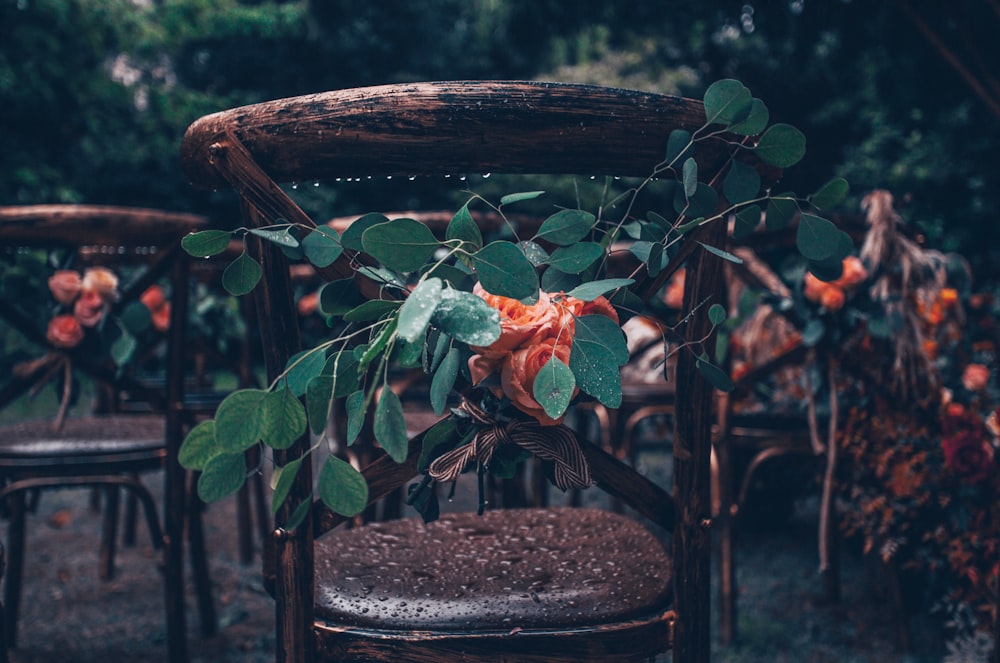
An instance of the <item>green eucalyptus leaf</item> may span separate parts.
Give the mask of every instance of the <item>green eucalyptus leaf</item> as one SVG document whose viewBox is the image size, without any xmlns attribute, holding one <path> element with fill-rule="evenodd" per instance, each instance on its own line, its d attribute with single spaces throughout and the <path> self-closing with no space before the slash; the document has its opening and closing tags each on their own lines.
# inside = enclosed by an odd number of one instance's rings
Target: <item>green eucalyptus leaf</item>
<svg viewBox="0 0 1000 663">
<path fill-rule="evenodd" d="M 264 399 L 261 414 L 263 421 L 263 438 L 266 445 L 274 449 L 287 449 L 306 432 L 307 419 L 305 409 L 292 390 L 286 387 L 281 387 L 267 394 Z"/>
<path fill-rule="evenodd" d="M 405 419 L 401 402 L 398 396 L 386 386 L 381 391 L 376 407 L 373 430 L 375 439 L 394 461 L 401 463 L 405 461 L 408 454 L 408 437 Z"/>
<path fill-rule="evenodd" d="M 363 427 L 366 413 L 365 405 L 366 401 L 365 395 L 362 390 L 356 390 L 347 396 L 345 400 L 346 424 L 345 442 L 349 446 L 353 445 L 361 431 Z"/>
<path fill-rule="evenodd" d="M 226 291 L 235 296 L 244 295 L 252 291 L 261 278 L 262 270 L 259 264 L 245 252 L 226 267 L 223 273 L 222 284 Z"/>
<path fill-rule="evenodd" d="M 675 191 L 674 205 L 676 212 L 685 214 L 689 218 L 710 216 L 714 213 L 718 205 L 718 194 L 713 188 L 702 182 L 698 182 L 694 195 L 690 197 L 685 197 L 683 189 L 679 188 Z"/>
<path fill-rule="evenodd" d="M 450 265 L 446 263 L 438 263 L 430 266 L 428 270 L 422 272 L 422 276 L 429 278 L 437 278 L 446 283 L 458 289 L 471 290 L 471 273 L 465 269 L 461 262 L 455 265 Z"/>
<path fill-rule="evenodd" d="M 758 197 L 761 186 L 761 178 L 756 169 L 749 165 L 739 161 L 732 161 L 723 183 L 723 196 L 734 206 Z"/>
<path fill-rule="evenodd" d="M 843 273 L 843 263 L 841 259 L 835 256 L 829 258 L 821 261 L 807 261 L 807 269 L 819 279 L 826 282 L 831 282 L 840 278 Z"/>
<path fill-rule="evenodd" d="M 548 262 L 549 266 L 564 272 L 575 274 L 579 274 L 605 255 L 605 248 L 596 242 L 579 242 L 573 245 L 557 248 L 550 256 Z"/>
<path fill-rule="evenodd" d="M 419 472 L 425 473 L 433 460 L 443 453 L 449 451 L 456 446 L 459 441 L 457 426 L 453 417 L 449 417 L 440 421 L 425 432 L 422 441 L 422 447 L 417 467 Z"/>
<path fill-rule="evenodd" d="M 806 347 L 814 347 L 822 338 L 825 334 L 826 330 L 825 326 L 820 320 L 813 318 L 802 328 L 802 344 Z"/>
<path fill-rule="evenodd" d="M 396 332 L 401 339 L 409 343 L 414 343 L 423 337 L 434 313 L 443 295 L 443 284 L 438 278 L 428 278 L 417 285 L 400 307 L 397 318 L 397 327 Z"/>
<path fill-rule="evenodd" d="M 734 239 L 739 240 L 745 239 L 754 233 L 760 223 L 762 214 L 760 207 L 757 205 L 751 205 L 739 211 L 735 216 L 735 224 L 733 232 Z"/>
<path fill-rule="evenodd" d="M 501 240 L 492 242 L 473 255 L 473 261 L 482 286 L 489 293 L 521 300 L 537 297 L 539 289 L 538 277 L 532 264 L 521 250 L 511 242 Z"/>
<path fill-rule="evenodd" d="M 693 157 L 690 157 L 684 161 L 682 168 L 682 178 L 684 195 L 688 198 L 692 197 L 697 192 L 698 178 L 698 168 L 697 163 Z"/>
<path fill-rule="evenodd" d="M 245 484 L 247 470 L 245 457 L 243 453 L 224 453 L 214 457 L 208 461 L 198 478 L 197 485 L 197 492 L 200 499 L 207 503 L 215 502 L 235 493 Z"/>
<path fill-rule="evenodd" d="M 673 129 L 668 137 L 667 148 L 665 159 L 666 164 L 676 163 L 691 156 L 693 152 L 692 134 L 689 131 L 681 129 Z"/>
<path fill-rule="evenodd" d="M 309 427 L 312 432 L 317 435 L 321 434 L 325 429 L 329 419 L 330 405 L 333 397 L 334 381 L 332 376 L 323 375 L 313 378 L 308 382 L 305 396 Z"/>
<path fill-rule="evenodd" d="M 416 368 L 420 366 L 425 343 L 423 338 L 416 342 L 409 342 L 398 339 L 393 348 L 392 358 L 398 366 L 405 368 Z"/>
<path fill-rule="evenodd" d="M 183 468 L 193 471 L 199 471 L 203 470 L 208 461 L 221 453 L 215 441 L 215 420 L 207 420 L 201 422 L 191 429 L 185 438 L 178 452 L 178 462 Z"/>
<path fill-rule="evenodd" d="M 749 90 L 741 82 L 731 79 L 725 79 L 714 82 L 705 92 L 704 101 L 706 124 L 719 124 L 728 125 L 746 120 L 751 110 L 753 99 Z"/>
<path fill-rule="evenodd" d="M 273 486 L 272 503 L 272 515 L 276 515 L 280 507 L 287 497 L 302 464 L 303 458 L 301 457 L 288 462 L 286 465 L 276 467 L 272 479 Z"/>
<path fill-rule="evenodd" d="M 647 211 L 647 219 L 664 231 L 670 231 L 673 227 L 673 222 L 654 211 Z"/>
<path fill-rule="evenodd" d="M 233 454 L 241 453 L 260 441 L 264 433 L 263 420 L 260 415 L 268 391 L 256 389 L 243 389 L 232 392 L 224 399 L 217 409 L 216 418 L 215 438 L 221 452 Z"/>
<path fill-rule="evenodd" d="M 378 213 L 369 213 L 360 217 L 351 224 L 343 233 L 340 240 L 342 247 L 348 249 L 359 252 L 364 251 L 362 238 L 365 231 L 372 226 L 388 222 L 388 218 L 382 214 Z"/>
<path fill-rule="evenodd" d="M 499 312 L 482 298 L 472 293 L 446 288 L 431 318 L 431 323 L 447 335 L 459 341 L 476 346 L 488 346 L 500 338 L 501 330 Z"/>
<path fill-rule="evenodd" d="M 335 512 L 346 517 L 353 517 L 365 509 L 368 503 L 369 491 L 365 478 L 349 463 L 330 454 L 326 460 L 318 478 L 317 487 L 318 494 L 323 503 Z"/>
<path fill-rule="evenodd" d="M 134 336 L 123 329 L 120 336 L 112 343 L 110 350 L 111 357 L 116 366 L 122 367 L 131 360 L 137 347 L 137 342 Z"/>
<path fill-rule="evenodd" d="M 188 234 L 181 239 L 181 247 L 191 256 L 200 258 L 214 256 L 226 251 L 232 238 L 232 232 L 221 230 L 206 230 Z"/>
<path fill-rule="evenodd" d="M 509 205 L 518 202 L 530 200 L 534 199 L 544 194 L 544 191 L 532 191 L 528 192 L 524 192 L 514 193 L 503 196 L 500 200 L 500 206 Z"/>
<path fill-rule="evenodd" d="M 538 244 L 533 241 L 522 241 L 517 244 L 518 248 L 524 253 L 533 266 L 545 265 L 549 257 L 548 252 Z"/>
<path fill-rule="evenodd" d="M 533 385 L 533 397 L 540 404 L 547 415 L 553 419 L 558 419 L 564 414 L 572 399 L 576 384 L 573 371 L 553 354 L 541 368 L 535 378 Z"/>
<path fill-rule="evenodd" d="M 762 132 L 766 127 L 769 121 L 769 112 L 765 104 L 760 99 L 754 98 L 751 103 L 750 109 L 748 115 L 740 121 L 730 125 L 728 129 L 732 132 L 740 135 L 749 136 L 756 135 Z"/>
<path fill-rule="evenodd" d="M 356 284 L 352 278 L 347 278 L 327 282 L 320 289 L 318 295 L 318 307 L 322 314 L 331 316 L 342 315 L 362 302 L 362 298 Z"/>
<path fill-rule="evenodd" d="M 788 227 L 799 210 L 797 202 L 794 198 L 794 194 L 781 194 L 783 195 L 769 198 L 765 214 L 765 224 L 768 230 L 775 231 Z"/>
<path fill-rule="evenodd" d="M 652 277 L 657 276 L 665 265 L 665 255 L 662 243 L 654 242 L 651 246 L 645 263 L 648 275 Z"/>
<path fill-rule="evenodd" d="M 362 244 L 366 253 L 372 256 L 388 269 L 403 273 L 415 271 L 433 256 L 440 243 L 427 226 L 413 219 L 399 218 L 387 222 L 375 225 L 365 230 L 362 236 Z"/>
<path fill-rule="evenodd" d="M 726 251 L 710 245 L 700 242 L 697 243 L 708 252 L 734 264 L 742 264 L 743 260 L 737 256 Z"/>
<path fill-rule="evenodd" d="M 458 373 L 460 362 L 460 353 L 458 348 L 452 347 L 441 362 L 434 374 L 430 388 L 430 402 L 435 414 L 442 415 L 446 409 L 448 397 L 455 383 Z"/>
<path fill-rule="evenodd" d="M 396 334 L 398 317 L 391 318 L 387 324 L 383 325 L 381 329 L 369 345 L 365 347 L 358 360 L 358 371 L 362 372 L 366 370 L 370 363 L 380 356 L 387 347 L 389 343 Z M 352 386 L 351 391 L 356 387 Z"/>
<path fill-rule="evenodd" d="M 836 177 L 829 181 L 807 199 L 816 207 L 821 210 L 828 210 L 842 203 L 849 193 L 849 184 L 844 178 Z"/>
<path fill-rule="evenodd" d="M 564 292 L 575 288 L 581 284 L 581 277 L 576 274 L 572 274 L 555 269 L 547 269 L 542 273 L 541 280 L 541 289 L 546 292 Z"/>
<path fill-rule="evenodd" d="M 320 374 L 326 363 L 327 359 L 323 351 L 313 349 L 300 352 L 291 357 L 285 367 L 285 381 L 287 386 L 296 397 L 304 395 L 309 381 Z"/>
<path fill-rule="evenodd" d="M 570 367 L 581 390 L 596 398 L 607 407 L 618 407 L 621 403 L 620 367 L 628 362 L 629 354 L 624 334 L 619 326 L 611 319 L 603 315 L 586 315 L 575 319 L 575 336 L 570 358 Z"/>
<path fill-rule="evenodd" d="M 627 287 L 633 283 L 635 279 L 627 278 L 613 278 L 591 281 L 580 285 L 567 292 L 566 294 L 582 301 L 588 302 L 617 289 Z"/>
<path fill-rule="evenodd" d="M 765 162 L 780 168 L 787 168 L 797 163 L 804 157 L 806 149 L 806 138 L 797 128 L 787 124 L 775 124 L 770 127 L 760 138 L 754 150 L 757 156 Z"/>
<path fill-rule="evenodd" d="M 149 308 L 140 301 L 132 301 L 125 306 L 118 316 L 120 321 L 126 330 L 132 334 L 139 334 L 146 331 L 151 327 L 152 316 Z"/>
<path fill-rule="evenodd" d="M 708 315 L 709 319 L 713 326 L 717 326 L 723 323 L 727 317 L 727 313 L 725 307 L 716 303 L 709 308 Z"/>
<path fill-rule="evenodd" d="M 403 303 L 399 301 L 381 300 L 369 300 L 350 310 L 343 315 L 344 322 L 367 322 L 381 319 L 386 316 L 398 310 Z"/>
<path fill-rule="evenodd" d="M 470 253 L 477 251 L 483 246 L 483 238 L 480 230 L 472 216 L 466 204 L 455 214 L 447 227 L 445 237 L 446 241 L 460 240 L 462 249 Z"/>
<path fill-rule="evenodd" d="M 294 530 L 300 526 L 310 514 L 312 505 L 312 498 L 301 501 L 288 518 L 287 522 L 282 525 L 283 529 L 290 532 Z"/>
<path fill-rule="evenodd" d="M 569 246 L 581 240 L 588 235 L 596 223 L 596 218 L 594 214 L 582 210 L 572 209 L 563 209 L 548 217 L 541 225 L 534 238 L 535 241 L 544 240 L 560 246 Z"/>
<path fill-rule="evenodd" d="M 796 235 L 796 245 L 800 253 L 809 260 L 816 261 L 823 261 L 835 255 L 842 245 L 840 236 L 841 232 L 834 224 L 827 220 L 811 214 L 803 213 L 800 217 Z"/>
<path fill-rule="evenodd" d="M 306 258 L 314 265 L 318 267 L 325 267 L 331 264 L 339 258 L 343 251 L 339 235 L 334 229 L 327 226 L 319 226 L 305 236 L 301 242 Z"/>
<path fill-rule="evenodd" d="M 295 248 L 299 247 L 299 240 L 290 232 L 289 228 L 285 227 L 278 230 L 255 228 L 249 230 L 250 234 L 260 237 L 277 245 L 283 247 Z"/>
<path fill-rule="evenodd" d="M 696 367 L 704 378 L 716 389 L 725 392 L 730 392 L 736 387 L 731 377 L 723 370 L 703 357 L 696 360 Z"/>
</svg>

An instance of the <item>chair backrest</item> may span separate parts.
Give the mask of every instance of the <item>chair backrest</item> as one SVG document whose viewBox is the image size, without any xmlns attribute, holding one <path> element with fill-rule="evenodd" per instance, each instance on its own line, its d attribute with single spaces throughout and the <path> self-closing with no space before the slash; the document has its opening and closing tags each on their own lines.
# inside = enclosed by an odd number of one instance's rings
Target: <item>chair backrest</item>
<svg viewBox="0 0 1000 663">
<path fill-rule="evenodd" d="M 647 176 L 664 160 L 672 130 L 694 131 L 706 123 L 702 103 L 670 96 L 601 87 L 547 83 L 458 81 L 391 85 L 323 93 L 256 104 L 203 117 L 189 127 L 182 145 L 183 169 L 196 186 L 212 189 L 230 186 L 241 196 L 245 219 L 252 228 L 280 219 L 307 226 L 315 225 L 277 184 L 281 182 L 462 173 L 506 173 Z M 708 660 L 709 478 L 713 388 L 696 372 L 693 358 L 682 358 L 677 371 L 676 503 L 629 469 L 585 445 L 587 459 L 602 485 L 634 504 L 659 523 L 673 526 L 676 587 L 675 608 L 679 615 L 675 656 L 683 660 Z M 319 507 L 311 524 L 278 535 L 275 565 L 279 642 L 288 642 L 286 631 L 295 629 L 300 651 L 281 653 L 289 660 L 305 659 L 312 628 L 312 534 L 344 520 Z M 277 250 L 260 246 L 264 275 L 255 292 L 266 363 L 275 376 L 299 348 L 285 262 Z M 667 268 L 633 288 L 640 296 L 651 297 L 681 263 L 688 264 L 687 307 L 706 298 L 722 299 L 722 259 L 708 252 L 692 250 L 699 243 L 721 246 L 725 239 L 725 225 L 716 222 L 693 230 Z M 416 454 L 404 464 L 386 461 L 365 471 L 373 500 L 415 475 Z M 310 472 L 300 471 L 282 511 L 285 517 L 312 493 Z M 730 157 L 721 143 L 696 155 L 703 173 L 722 169 Z M 320 272 L 332 278 L 356 277 L 349 261 L 343 258 Z M 708 320 L 696 320 L 685 328 L 689 339 L 705 338 L 712 332 Z M 275 461 L 282 465 L 304 453 L 305 439 L 285 452 L 276 452 Z M 378 287 L 357 276 L 363 294 L 377 296 Z"/>
</svg>

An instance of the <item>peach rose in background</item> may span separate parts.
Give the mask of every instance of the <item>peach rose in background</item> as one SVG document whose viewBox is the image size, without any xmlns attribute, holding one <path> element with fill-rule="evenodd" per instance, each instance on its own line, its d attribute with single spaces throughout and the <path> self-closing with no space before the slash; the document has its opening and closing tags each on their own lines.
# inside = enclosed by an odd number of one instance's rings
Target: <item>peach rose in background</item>
<svg viewBox="0 0 1000 663">
<path fill-rule="evenodd" d="M 297 303 L 297 311 L 299 315 L 304 317 L 314 314 L 318 309 L 319 296 L 318 292 L 313 292 L 302 296 Z"/>
<path fill-rule="evenodd" d="M 977 483 L 989 477 L 994 467 L 993 450 L 989 443 L 982 435 L 975 431 L 961 431 L 942 440 L 942 448 L 944 453 L 945 465 L 952 471 L 971 483 Z"/>
<path fill-rule="evenodd" d="M 113 272 L 106 268 L 100 267 L 87 269 L 84 273 L 81 285 L 83 292 L 96 292 L 107 304 L 118 300 L 118 278 Z"/>
<path fill-rule="evenodd" d="M 164 304 L 154 311 L 151 312 L 151 321 L 153 328 L 160 332 L 166 332 L 169 328 L 170 323 L 171 307 L 170 302 L 165 302 Z"/>
<path fill-rule="evenodd" d="M 556 425 L 561 421 L 550 418 L 533 396 L 534 382 L 539 372 L 553 355 L 568 365 L 571 351 L 571 342 L 557 342 L 555 337 L 548 337 L 539 343 L 528 345 L 511 353 L 509 357 L 501 364 L 501 384 L 504 393 L 519 410 L 533 417 L 542 425 Z M 574 390 L 575 397 L 578 390 Z"/>
<path fill-rule="evenodd" d="M 73 313 L 82 325 L 86 327 L 95 327 L 103 318 L 105 306 L 105 301 L 97 291 L 84 289 L 74 305 Z"/>
<path fill-rule="evenodd" d="M 831 312 L 839 311 L 845 305 L 848 293 L 866 280 L 869 275 L 861 260 L 855 256 L 848 256 L 842 260 L 842 274 L 837 280 L 829 282 L 823 281 L 810 272 L 805 273 L 803 294 L 807 300 L 818 303 Z"/>
<path fill-rule="evenodd" d="M 170 315 L 171 308 L 161 287 L 157 285 L 153 285 L 146 289 L 140 297 L 140 301 L 149 309 L 151 317 L 151 324 L 157 331 L 164 332 L 169 329 Z"/>
<path fill-rule="evenodd" d="M 680 310 L 683 306 L 683 298 L 686 279 L 686 273 L 684 268 L 680 268 L 673 276 L 669 282 L 663 298 L 666 305 L 671 308 Z"/>
<path fill-rule="evenodd" d="M 990 376 L 990 372 L 989 368 L 981 364 L 972 363 L 966 366 L 963 372 L 961 380 L 964 387 L 970 391 L 982 391 L 986 388 Z"/>
<path fill-rule="evenodd" d="M 48 286 L 56 301 L 63 305 L 67 306 L 72 304 L 80 294 L 82 285 L 82 279 L 78 272 L 71 270 L 57 270 L 48 280 Z"/>
<path fill-rule="evenodd" d="M 836 312 L 843 308 L 846 302 L 846 295 L 843 289 L 836 287 L 829 287 L 822 292 L 819 303 L 828 310 L 832 312 Z"/>
<path fill-rule="evenodd" d="M 75 347 L 81 342 L 84 336 L 84 330 L 79 321 L 75 316 L 67 314 L 54 316 L 50 321 L 47 329 L 46 338 L 53 346 L 61 348 L 68 349 Z"/>
<path fill-rule="evenodd" d="M 867 279 L 868 273 L 859 257 L 853 256 L 848 256 L 842 260 L 842 276 L 832 283 L 845 290 L 850 290 L 856 287 L 862 283 Z"/>
</svg>

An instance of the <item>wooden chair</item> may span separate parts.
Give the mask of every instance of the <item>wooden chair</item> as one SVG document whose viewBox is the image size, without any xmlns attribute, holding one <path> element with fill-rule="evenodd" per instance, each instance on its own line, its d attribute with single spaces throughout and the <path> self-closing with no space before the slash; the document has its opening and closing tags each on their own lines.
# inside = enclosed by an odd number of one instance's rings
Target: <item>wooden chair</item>
<svg viewBox="0 0 1000 663">
<path fill-rule="evenodd" d="M 621 498 L 654 523 L 673 531 L 672 554 L 668 554 L 650 531 L 616 513 L 583 509 L 526 510 L 450 515 L 425 527 L 409 519 L 326 533 L 346 520 L 317 503 L 303 527 L 275 532 L 273 556 L 263 570 L 276 598 L 278 661 L 346 660 L 516 660 L 523 661 L 642 660 L 672 647 L 675 661 L 709 660 L 709 476 L 713 388 L 696 372 L 692 358 L 683 358 L 678 368 L 675 499 L 592 444 L 580 443 L 599 486 Z M 704 112 L 700 102 L 653 94 L 587 86 L 516 82 L 442 82 L 392 85 L 324 93 L 258 104 L 203 117 L 189 128 L 182 146 L 182 164 L 191 182 L 205 188 L 233 187 L 240 195 L 245 223 L 255 228 L 279 218 L 309 226 L 313 223 L 278 186 L 279 182 L 458 173 L 564 173 L 645 176 L 662 160 L 670 130 L 703 125 Z M 264 277 L 254 292 L 267 366 L 273 377 L 299 347 L 285 258 L 269 246 L 261 246 Z M 722 299 L 722 260 L 688 242 L 676 260 L 689 266 L 687 304 L 707 296 Z M 363 470 L 374 501 L 415 476 L 421 435 L 415 436 L 404 464 L 382 457 Z M 312 476 L 301 470 L 278 522 L 312 494 Z M 722 223 L 692 233 L 709 245 L 725 238 Z M 636 288 L 640 296 L 653 296 L 674 268 Z M 303 454 L 304 440 L 274 458 L 280 466 Z M 355 277 L 347 261 L 342 259 L 325 271 L 332 276 Z M 709 329 L 707 320 L 688 325 L 689 338 L 702 338 Z M 726 155 L 704 154 L 703 169 L 719 168 Z"/>
<path fill-rule="evenodd" d="M 22 250 L 57 249 L 74 269 L 84 265 L 129 266 L 131 279 L 122 282 L 122 296 L 111 310 L 116 313 L 164 276 L 171 279 L 170 323 L 166 335 L 166 382 L 154 389 L 98 357 L 79 350 L 53 347 L 45 338 L 45 321 L 29 318 L 15 297 L 0 296 L 0 317 L 41 349 L 70 360 L 74 368 L 84 371 L 116 400 L 124 391 L 149 403 L 145 412 L 116 414 L 114 407 L 82 416 L 70 416 L 60 429 L 50 419 L 17 422 L 0 428 L 0 498 L 7 503 L 10 515 L 4 632 L 8 646 L 15 646 L 27 523 L 25 497 L 28 491 L 54 487 L 77 486 L 102 486 L 108 499 L 101 553 L 103 574 L 112 573 L 119 488 L 124 488 L 142 503 L 154 547 L 163 555 L 169 661 L 187 661 L 183 544 L 187 519 L 203 635 L 213 635 L 216 625 L 197 499 L 186 492 L 187 474 L 176 461 L 185 422 L 183 383 L 189 263 L 179 245 L 182 235 L 205 226 L 204 217 L 135 208 L 63 205 L 0 208 L 0 247 L 9 257 Z M 0 390 L 0 406 L 8 404 L 38 381 L 39 375 L 13 375 Z M 155 470 L 165 472 L 165 491 L 162 526 L 154 498 L 139 476 Z M 44 293 L 20 293 L 24 297 L 39 297 Z"/>
</svg>

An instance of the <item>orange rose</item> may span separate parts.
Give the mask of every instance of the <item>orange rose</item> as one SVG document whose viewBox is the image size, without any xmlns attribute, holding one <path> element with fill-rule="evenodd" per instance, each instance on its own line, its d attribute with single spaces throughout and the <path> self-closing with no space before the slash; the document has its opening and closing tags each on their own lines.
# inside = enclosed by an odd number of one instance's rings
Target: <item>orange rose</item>
<svg viewBox="0 0 1000 663">
<path fill-rule="evenodd" d="M 938 342 L 932 339 L 926 339 L 923 344 L 923 348 L 925 353 L 929 359 L 934 360 L 938 358 L 939 354 L 939 346 Z"/>
<path fill-rule="evenodd" d="M 82 325 L 88 327 L 95 327 L 103 318 L 105 305 L 104 301 L 96 291 L 84 289 L 74 305 L 74 314 Z"/>
<path fill-rule="evenodd" d="M 561 306 L 554 305 L 549 294 L 540 291 L 538 301 L 532 305 L 526 305 L 518 300 L 488 293 L 477 283 L 473 291 L 500 313 L 501 337 L 487 348 L 473 347 L 474 350 L 490 358 L 499 358 L 525 344 L 536 343 L 547 337 L 567 333 L 571 339 L 574 329 L 572 319 Z"/>
<path fill-rule="evenodd" d="M 168 330 L 170 325 L 171 307 L 170 302 L 164 302 L 161 306 L 154 311 L 151 312 L 151 321 L 152 325 L 157 331 L 164 332 Z"/>
<path fill-rule="evenodd" d="M 553 355 L 568 365 L 571 348 L 569 343 L 556 342 L 555 337 L 549 337 L 538 343 L 530 345 L 510 353 L 503 363 L 501 369 L 501 384 L 504 393 L 518 409 L 535 418 L 542 425 L 554 425 L 561 422 L 548 416 L 533 395 L 534 382 L 539 372 Z"/>
<path fill-rule="evenodd" d="M 58 270 L 48 280 L 48 286 L 54 297 L 61 305 L 71 305 L 79 295 L 81 290 L 81 277 L 78 272 L 71 270 Z"/>
<path fill-rule="evenodd" d="M 304 317 L 311 315 L 318 310 L 319 297 L 318 292 L 313 292 L 302 296 L 297 303 L 297 310 L 299 314 Z"/>
<path fill-rule="evenodd" d="M 859 257 L 853 256 L 848 256 L 842 260 L 842 276 L 832 283 L 845 290 L 850 290 L 859 285 L 868 277 L 868 273 Z"/>
<path fill-rule="evenodd" d="M 78 319 L 72 315 L 64 314 L 53 317 L 50 321 L 47 329 L 46 338 L 53 346 L 67 349 L 75 347 L 81 342 L 84 336 L 84 331 Z"/>
<path fill-rule="evenodd" d="M 609 301 L 604 296 L 600 296 L 590 302 L 584 302 L 578 315 L 604 315 L 613 320 L 616 324 L 620 324 L 619 318 L 617 312 Z"/>
<path fill-rule="evenodd" d="M 819 303 L 823 294 L 832 285 L 821 280 L 810 272 L 806 272 L 804 279 L 804 295 L 810 302 Z"/>
<path fill-rule="evenodd" d="M 957 290 L 953 288 L 943 288 L 939 294 L 939 300 L 946 308 L 951 308 L 958 304 L 959 299 Z"/>
<path fill-rule="evenodd" d="M 156 311 L 166 303 L 166 298 L 162 288 L 157 285 L 153 285 L 145 290 L 140 297 L 140 301 L 149 309 L 151 313 Z"/>
<path fill-rule="evenodd" d="M 683 300 L 686 278 L 686 273 L 684 268 L 680 268 L 671 279 L 664 295 L 664 303 L 669 307 L 673 309 L 681 309 L 683 306 Z"/>
<path fill-rule="evenodd" d="M 981 391 L 986 388 L 990 375 L 989 368 L 981 364 L 972 363 L 966 366 L 963 372 L 961 380 L 964 387 L 970 391 Z"/>
<path fill-rule="evenodd" d="M 820 298 L 820 304 L 828 310 L 832 312 L 838 311 L 845 305 L 846 297 L 844 290 L 835 286 L 830 286 L 824 290 Z"/>
<path fill-rule="evenodd" d="M 81 285 L 83 292 L 91 291 L 95 292 L 106 302 L 112 302 L 117 301 L 118 297 L 117 286 L 118 288 L 118 279 L 116 275 L 108 269 L 100 267 L 86 269 Z"/>
</svg>

